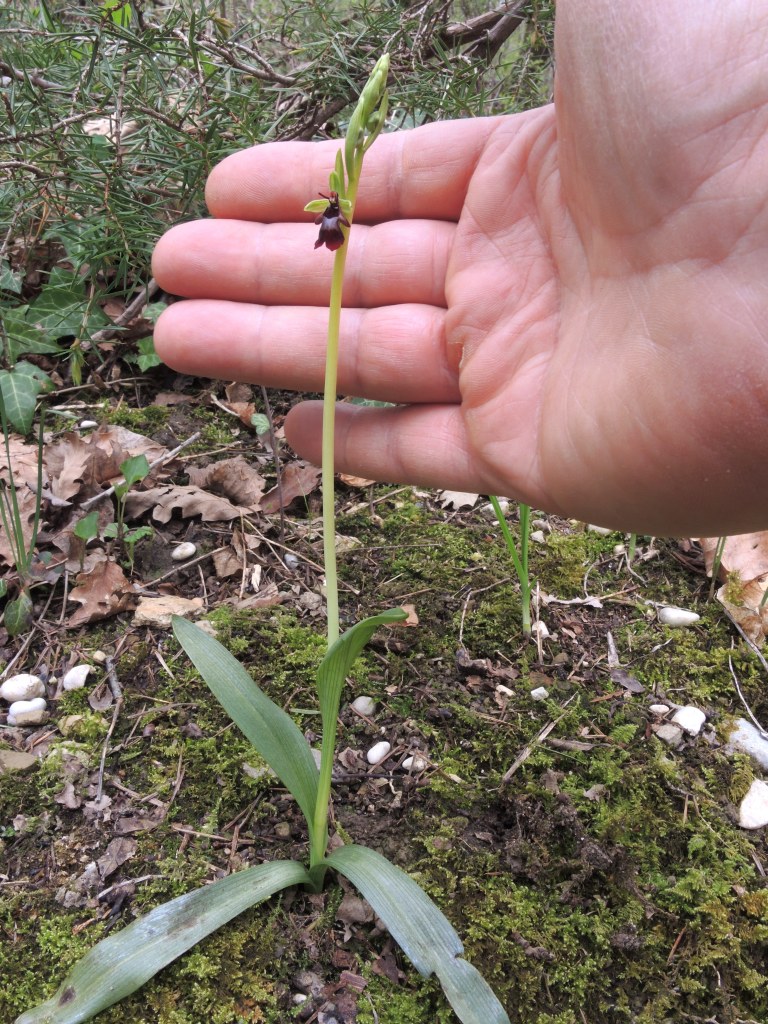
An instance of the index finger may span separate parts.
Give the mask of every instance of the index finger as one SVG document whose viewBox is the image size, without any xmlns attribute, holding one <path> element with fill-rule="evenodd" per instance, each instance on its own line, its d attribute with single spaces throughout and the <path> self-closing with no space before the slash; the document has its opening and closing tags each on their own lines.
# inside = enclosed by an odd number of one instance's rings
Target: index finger
<svg viewBox="0 0 768 1024">
<path fill-rule="evenodd" d="M 410 130 L 381 134 L 366 154 L 355 217 L 369 224 L 403 217 L 458 221 L 470 179 L 487 141 L 502 118 L 496 117 L 438 122 Z M 207 204 L 214 217 L 266 222 L 306 221 L 305 204 L 328 188 L 328 177 L 344 140 L 330 140 L 318 142 L 286 142 L 264 143 L 229 156 L 212 171 L 206 189 Z"/>
</svg>

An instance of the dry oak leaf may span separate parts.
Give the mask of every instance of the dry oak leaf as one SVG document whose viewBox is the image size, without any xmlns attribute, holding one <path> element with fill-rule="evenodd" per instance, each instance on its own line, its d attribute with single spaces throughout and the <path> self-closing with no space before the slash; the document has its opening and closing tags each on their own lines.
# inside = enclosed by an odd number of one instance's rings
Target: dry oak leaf
<svg viewBox="0 0 768 1024">
<path fill-rule="evenodd" d="M 320 468 L 304 461 L 297 461 L 288 464 L 281 476 L 281 488 L 275 487 L 264 496 L 261 503 L 261 510 L 266 514 L 272 514 L 279 511 L 282 498 L 282 507 L 287 508 L 297 497 L 306 497 L 317 487 L 321 474 Z"/>
<path fill-rule="evenodd" d="M 116 562 L 105 560 L 89 572 L 79 573 L 75 580 L 75 586 L 70 595 L 70 600 L 80 603 L 82 607 L 76 610 L 70 617 L 67 623 L 68 628 L 81 626 L 119 613 L 134 606 L 136 595 L 131 585 L 125 576 L 122 569 Z"/>
<path fill-rule="evenodd" d="M 153 509 L 152 517 L 156 522 L 168 523 L 176 509 L 185 517 L 200 515 L 203 521 L 229 521 L 252 511 L 248 508 L 242 508 L 233 504 L 227 499 L 210 493 L 196 486 L 166 485 L 145 490 L 129 492 L 126 501 L 126 515 L 131 519 L 138 517 L 149 509 Z"/>
<path fill-rule="evenodd" d="M 172 616 L 177 615 L 187 618 L 194 616 L 203 610 L 204 603 L 202 598 L 188 599 L 171 595 L 166 595 L 158 598 L 141 598 L 134 614 L 133 624 L 139 626 L 145 625 L 166 628 L 170 628 Z"/>
<path fill-rule="evenodd" d="M 254 512 L 259 510 L 261 499 L 265 489 L 265 482 L 260 473 L 241 455 L 200 468 L 190 467 L 188 471 L 190 485 L 196 486 L 227 498 L 236 504 Z"/>
<path fill-rule="evenodd" d="M 726 582 L 717 592 L 717 597 L 732 618 L 755 644 L 761 644 L 768 633 L 768 602 L 763 603 L 768 585 L 768 532 L 728 536 L 723 549 L 718 578 Z M 715 552 L 719 538 L 695 538 L 701 545 L 708 572 L 712 572 Z"/>
</svg>

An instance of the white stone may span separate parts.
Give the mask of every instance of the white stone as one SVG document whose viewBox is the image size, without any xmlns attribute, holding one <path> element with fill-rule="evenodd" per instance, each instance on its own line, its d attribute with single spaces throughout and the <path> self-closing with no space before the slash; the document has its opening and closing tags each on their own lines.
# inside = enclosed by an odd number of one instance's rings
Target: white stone
<svg viewBox="0 0 768 1024">
<path fill-rule="evenodd" d="M 97 421 L 93 420 L 85 419 L 79 422 L 79 429 L 83 430 L 96 428 L 98 425 Z"/>
<path fill-rule="evenodd" d="M 387 756 L 391 750 L 391 744 L 387 741 L 380 741 L 375 744 L 367 751 L 366 758 L 369 764 L 376 765 L 382 762 Z"/>
<path fill-rule="evenodd" d="M 538 621 L 533 623 L 531 628 L 533 633 L 535 633 L 541 641 L 550 637 L 550 633 L 546 624 L 542 621 Z"/>
<path fill-rule="evenodd" d="M 503 696 L 509 697 L 514 696 L 514 691 L 510 688 L 502 684 L 497 684 L 495 688 L 495 692 Z"/>
<path fill-rule="evenodd" d="M 659 739 L 671 746 L 676 747 L 682 742 L 683 735 L 683 731 L 677 724 L 671 723 L 665 723 L 652 726 L 655 734 Z"/>
<path fill-rule="evenodd" d="M 624 543 L 620 543 L 614 546 L 613 551 L 614 556 L 621 556 L 625 554 L 627 549 Z"/>
<path fill-rule="evenodd" d="M 410 755 L 403 760 L 402 764 L 402 768 L 408 771 L 422 771 L 427 765 L 427 761 L 422 757 L 418 755 Z"/>
<path fill-rule="evenodd" d="M 41 678 L 35 675 L 27 673 L 21 673 L 8 678 L 0 687 L 0 697 L 11 703 L 18 701 L 25 701 L 45 696 L 45 687 Z"/>
<path fill-rule="evenodd" d="M 651 714 L 658 716 L 663 716 L 667 714 L 670 710 L 668 706 L 663 704 L 651 704 L 648 709 Z"/>
<path fill-rule="evenodd" d="M 47 708 L 47 703 L 41 696 L 28 700 L 18 700 L 10 705 L 8 717 L 8 724 L 14 726 L 38 724 L 44 719 Z"/>
<path fill-rule="evenodd" d="M 696 613 L 688 610 L 672 606 L 666 606 L 658 609 L 658 620 L 663 624 L 672 627 L 685 627 L 691 625 L 699 620 L 700 616 Z"/>
<path fill-rule="evenodd" d="M 587 531 L 594 533 L 600 536 L 607 536 L 614 532 L 612 529 L 593 524 L 587 524 Z"/>
<path fill-rule="evenodd" d="M 62 680 L 62 689 L 69 691 L 83 688 L 87 677 L 91 670 L 91 666 L 86 664 L 81 664 L 73 667 L 66 672 Z"/>
<path fill-rule="evenodd" d="M 356 712 L 367 717 L 369 717 L 373 715 L 376 709 L 376 701 L 370 696 L 361 695 L 351 702 L 351 706 Z"/>
<path fill-rule="evenodd" d="M 191 542 L 182 542 L 173 549 L 171 556 L 172 560 L 177 561 L 183 561 L 187 560 L 195 555 L 197 551 L 197 548 L 195 544 Z"/>
<path fill-rule="evenodd" d="M 291 553 L 286 553 L 283 557 L 283 561 L 287 568 L 294 570 L 298 567 L 300 560 L 297 556 Z"/>
<path fill-rule="evenodd" d="M 549 695 L 549 691 L 545 687 L 541 686 L 531 690 L 530 695 L 534 701 L 541 701 L 546 699 Z"/>
<path fill-rule="evenodd" d="M 544 532 L 540 530 L 537 530 L 530 533 L 530 540 L 535 543 L 542 544 L 546 544 L 546 538 Z"/>
<path fill-rule="evenodd" d="M 739 825 L 746 829 L 756 829 L 768 825 L 768 783 L 761 780 L 754 780 L 740 805 L 739 812 Z"/>
<path fill-rule="evenodd" d="M 704 712 L 697 708 L 692 706 L 684 706 L 676 711 L 672 717 L 672 721 L 686 732 L 693 736 L 698 735 L 706 720 L 706 716 Z"/>
<path fill-rule="evenodd" d="M 97 664 L 104 664 L 107 660 L 107 654 L 101 650 L 96 650 L 91 656 L 93 661 Z"/>
<path fill-rule="evenodd" d="M 729 735 L 727 741 L 726 750 L 731 753 L 736 751 L 746 753 L 755 759 L 763 768 L 768 769 L 768 736 L 764 736 L 751 722 L 742 718 L 736 720 L 733 730 Z"/>
</svg>

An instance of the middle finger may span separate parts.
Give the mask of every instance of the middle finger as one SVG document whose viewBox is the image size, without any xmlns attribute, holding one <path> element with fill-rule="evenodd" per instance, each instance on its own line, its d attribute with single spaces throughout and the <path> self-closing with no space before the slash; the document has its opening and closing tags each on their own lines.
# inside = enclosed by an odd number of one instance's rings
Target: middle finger
<svg viewBox="0 0 768 1024">
<path fill-rule="evenodd" d="M 155 277 L 166 292 L 190 298 L 212 298 L 282 305 L 322 305 L 328 302 L 333 260 L 330 251 L 312 249 L 318 230 L 313 224 L 264 224 L 245 221 L 208 219 L 181 224 L 169 230 L 159 241 L 152 261 Z M 347 243 L 350 247 L 346 265 L 343 301 L 349 307 L 371 307 L 401 303 L 420 303 L 445 307 L 445 278 L 456 225 L 441 221 L 399 220 L 371 226 L 356 224 Z"/>
</svg>

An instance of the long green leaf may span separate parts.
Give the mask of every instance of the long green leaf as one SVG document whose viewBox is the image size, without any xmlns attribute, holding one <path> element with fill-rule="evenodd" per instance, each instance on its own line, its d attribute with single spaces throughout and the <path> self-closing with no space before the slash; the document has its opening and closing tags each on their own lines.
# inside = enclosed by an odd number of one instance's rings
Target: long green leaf
<svg viewBox="0 0 768 1024">
<path fill-rule="evenodd" d="M 287 887 L 308 883 L 309 877 L 303 866 L 295 861 L 275 861 L 244 870 L 163 904 L 119 932 L 101 941 L 80 960 L 51 999 L 19 1016 L 14 1024 L 76 1024 L 86 1020 L 134 992 L 163 968 L 209 934 L 247 909 Z"/>
<path fill-rule="evenodd" d="M 470 964 L 461 958 L 463 946 L 455 930 L 439 909 L 413 879 L 375 851 L 361 846 L 349 845 L 336 849 L 326 858 L 325 863 L 350 879 L 359 890 L 422 975 L 436 974 L 451 1005 L 463 1024 L 510 1024 L 508 1016 L 482 975 Z"/>
<path fill-rule="evenodd" d="M 319 667 L 317 675 L 318 688 L 323 725 L 325 732 L 334 727 L 338 711 L 342 687 L 352 665 L 375 631 L 380 625 L 391 624 L 407 619 L 407 614 L 402 608 L 395 608 L 367 618 L 357 623 L 340 636 L 329 649 Z"/>
<path fill-rule="evenodd" d="M 207 684 L 235 723 L 296 799 L 307 820 L 311 834 L 317 794 L 319 772 L 310 748 L 302 733 L 290 717 L 263 692 L 236 659 L 219 642 L 182 617 L 173 617 L 173 630 L 179 642 Z"/>
</svg>

